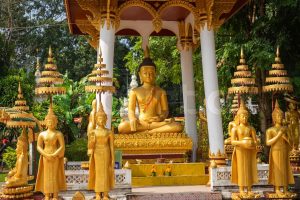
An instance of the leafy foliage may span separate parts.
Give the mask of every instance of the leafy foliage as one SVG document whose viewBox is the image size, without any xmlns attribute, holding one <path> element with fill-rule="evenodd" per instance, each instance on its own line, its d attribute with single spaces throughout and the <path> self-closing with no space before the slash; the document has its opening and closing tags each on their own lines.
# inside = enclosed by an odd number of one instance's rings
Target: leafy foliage
<svg viewBox="0 0 300 200">
<path fill-rule="evenodd" d="M 66 146 L 65 157 L 70 161 L 86 161 L 88 160 L 87 151 L 87 139 L 85 138 L 80 138 L 73 142 L 69 145 Z"/>
<path fill-rule="evenodd" d="M 10 169 L 14 168 L 16 163 L 17 157 L 17 155 L 15 149 L 12 148 L 12 147 L 8 147 L 5 149 L 5 153 L 3 153 L 3 160 L 6 164 L 9 169 Z"/>
</svg>

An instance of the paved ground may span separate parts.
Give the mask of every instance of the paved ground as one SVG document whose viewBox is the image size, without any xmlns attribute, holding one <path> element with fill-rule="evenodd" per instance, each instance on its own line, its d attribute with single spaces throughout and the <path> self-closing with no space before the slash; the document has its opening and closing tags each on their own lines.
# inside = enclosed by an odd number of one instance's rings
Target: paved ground
<svg viewBox="0 0 300 200">
<path fill-rule="evenodd" d="M 152 187 L 148 187 L 132 188 L 132 192 L 133 194 L 142 193 L 176 193 L 195 192 L 210 192 L 210 187 L 209 187 L 202 185 L 198 185 L 194 186 L 166 186 Z"/>
</svg>

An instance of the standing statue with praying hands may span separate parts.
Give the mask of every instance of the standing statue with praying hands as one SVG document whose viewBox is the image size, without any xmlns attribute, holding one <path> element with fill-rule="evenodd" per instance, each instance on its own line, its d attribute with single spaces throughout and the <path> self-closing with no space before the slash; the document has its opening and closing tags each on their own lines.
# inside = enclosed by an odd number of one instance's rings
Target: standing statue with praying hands
<svg viewBox="0 0 300 200">
<path fill-rule="evenodd" d="M 275 198 L 282 198 L 293 197 L 295 194 L 288 192 L 288 184 L 294 184 L 294 179 L 290 164 L 289 155 L 290 151 L 292 147 L 288 132 L 290 130 L 285 126 L 283 126 L 283 121 L 284 115 L 283 111 L 279 107 L 278 101 L 276 101 L 275 107 L 272 113 L 272 117 L 274 126 L 266 130 L 266 145 L 271 146 L 269 157 L 269 181 L 268 179 L 269 184 L 274 185 L 275 193 Z M 283 189 L 281 192 L 281 188 Z"/>
<path fill-rule="evenodd" d="M 41 191 L 45 196 L 44 200 L 48 200 L 52 197 L 53 200 L 58 200 L 58 195 L 59 191 L 66 190 L 66 181 L 64 169 L 64 154 L 65 148 L 64 137 L 62 133 L 56 129 L 58 121 L 52 109 L 52 106 L 50 105 L 48 113 L 45 118 L 45 122 L 48 129 L 40 133 L 38 137 L 37 145 L 37 149 L 40 154 L 38 170 L 35 189 L 37 191 Z"/>
</svg>

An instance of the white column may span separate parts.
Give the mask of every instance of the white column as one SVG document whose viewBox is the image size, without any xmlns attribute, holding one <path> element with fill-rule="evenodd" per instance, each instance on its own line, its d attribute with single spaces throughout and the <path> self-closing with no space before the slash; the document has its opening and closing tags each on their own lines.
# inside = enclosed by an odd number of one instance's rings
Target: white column
<svg viewBox="0 0 300 200">
<path fill-rule="evenodd" d="M 216 61 L 215 49 L 214 30 L 208 30 L 206 25 L 200 32 L 201 47 L 202 61 L 203 71 L 204 85 L 206 102 L 206 106 L 209 140 L 209 145 L 211 153 L 217 153 L 219 149 L 221 153 L 224 153 L 223 133 L 222 124 L 219 92 L 217 72 Z"/>
<path fill-rule="evenodd" d="M 103 63 L 106 64 L 106 68 L 109 72 L 109 77 L 113 77 L 113 73 L 114 55 L 115 34 L 115 28 L 111 25 L 108 29 L 106 21 L 103 27 L 100 24 L 100 39 L 99 41 L 101 48 L 103 60 Z M 108 93 L 103 93 L 105 94 L 101 94 L 101 99 L 104 109 L 105 113 L 106 113 L 108 118 L 107 123 L 107 128 L 111 128 L 112 108 L 112 94 Z M 99 97 L 97 94 L 97 99 L 99 99 Z"/>
<path fill-rule="evenodd" d="M 182 82 L 183 94 L 184 111 L 185 123 L 185 130 L 188 135 L 192 138 L 193 142 L 192 157 L 192 161 L 195 162 L 196 160 L 196 156 L 198 141 L 196 114 L 195 96 L 194 75 L 193 67 L 192 52 L 192 48 L 189 48 L 189 50 L 184 49 L 180 51 L 181 59 Z"/>
</svg>

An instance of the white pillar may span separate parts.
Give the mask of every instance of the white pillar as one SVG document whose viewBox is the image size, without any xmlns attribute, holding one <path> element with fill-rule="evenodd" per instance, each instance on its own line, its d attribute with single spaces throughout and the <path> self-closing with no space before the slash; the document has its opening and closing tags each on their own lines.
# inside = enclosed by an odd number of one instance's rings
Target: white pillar
<svg viewBox="0 0 300 200">
<path fill-rule="evenodd" d="M 109 28 L 107 27 L 107 23 L 105 22 L 104 26 L 100 25 L 100 37 L 99 44 L 101 48 L 103 60 L 103 63 L 106 64 L 106 68 L 109 72 L 108 78 L 109 77 L 113 77 L 113 73 L 114 55 L 115 34 L 115 29 L 111 24 Z M 101 94 L 101 99 L 105 113 L 106 113 L 108 118 L 106 127 L 110 129 L 111 128 L 112 110 L 112 94 L 108 93 L 103 93 L 105 94 Z M 99 99 L 99 95 L 97 95 L 97 99 Z"/>
<path fill-rule="evenodd" d="M 182 82 L 183 94 L 184 111 L 185 123 L 185 130 L 188 135 L 192 138 L 193 142 L 192 157 L 192 161 L 195 162 L 196 160 L 196 156 L 198 141 L 196 113 L 195 96 L 194 75 L 193 66 L 192 53 L 192 47 L 187 50 L 184 49 L 180 51 L 181 59 Z"/>
<path fill-rule="evenodd" d="M 216 61 L 215 49 L 214 30 L 208 30 L 206 25 L 200 32 L 201 48 L 202 59 L 203 73 L 206 104 L 207 120 L 208 126 L 209 142 L 210 152 L 216 154 L 220 150 L 221 153 L 224 153 L 223 133 L 222 124 L 219 92 L 217 72 Z"/>
</svg>

